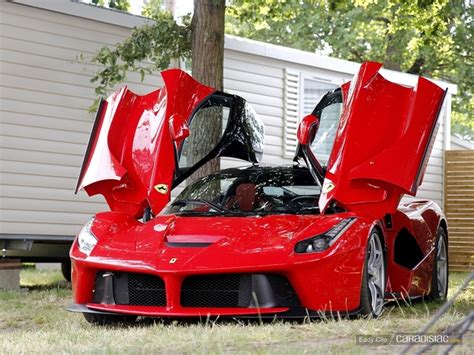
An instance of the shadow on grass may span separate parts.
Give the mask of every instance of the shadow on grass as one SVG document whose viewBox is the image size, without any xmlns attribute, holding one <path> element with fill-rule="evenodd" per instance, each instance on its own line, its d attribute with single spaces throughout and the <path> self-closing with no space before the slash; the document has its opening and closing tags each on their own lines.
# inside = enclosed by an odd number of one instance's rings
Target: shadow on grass
<svg viewBox="0 0 474 355">
<path fill-rule="evenodd" d="M 347 321 L 359 319 L 364 319 L 369 320 L 374 318 L 365 316 L 353 315 L 343 315 L 339 316 L 336 314 L 323 314 L 318 316 L 292 318 L 272 317 L 260 317 L 256 316 L 252 317 L 202 317 L 182 318 L 178 319 L 174 318 L 166 318 L 140 317 L 135 321 L 104 325 L 100 325 L 103 327 L 118 328 L 130 327 L 131 328 L 148 327 L 157 325 L 170 326 L 180 326 L 205 325 L 209 326 L 218 325 L 259 325 L 276 323 L 301 324 L 319 322 L 330 322 Z M 386 303 L 385 310 L 381 317 L 390 317 L 394 316 L 400 312 L 409 315 L 417 315 L 429 319 L 445 301 L 431 301 L 421 298 L 404 301 L 391 301 Z M 471 306 L 470 302 L 461 302 L 456 303 L 456 310 L 468 314 Z"/>
<path fill-rule="evenodd" d="M 175 326 L 179 327 L 200 326 L 207 326 L 211 327 L 215 325 L 257 325 L 281 323 L 294 324 L 302 324 L 310 322 L 306 319 L 261 319 L 223 318 L 218 318 L 214 317 L 210 318 L 195 318 L 181 319 L 163 318 L 139 317 L 139 319 L 135 321 L 123 322 L 107 324 L 94 324 L 94 326 L 110 329 L 137 328 L 145 328 L 159 325 L 164 326 Z M 315 322 L 322 321 L 322 319 L 317 320 L 312 318 L 311 322 Z"/>
<path fill-rule="evenodd" d="M 183 327 L 195 325 L 203 326 L 226 325 L 259 325 L 281 323 L 298 325 L 312 323 L 334 322 L 361 319 L 374 319 L 369 316 L 352 315 L 322 314 L 321 315 L 286 317 L 282 317 L 265 315 L 260 317 L 258 315 L 254 316 L 241 316 L 237 317 L 229 316 L 224 317 L 220 316 L 180 318 L 178 319 L 170 317 L 153 317 L 139 316 L 137 320 L 133 320 L 117 323 L 98 325 L 102 327 L 121 328 L 127 327 L 131 328 L 146 327 L 158 325 L 169 326 L 181 326 Z"/>
</svg>

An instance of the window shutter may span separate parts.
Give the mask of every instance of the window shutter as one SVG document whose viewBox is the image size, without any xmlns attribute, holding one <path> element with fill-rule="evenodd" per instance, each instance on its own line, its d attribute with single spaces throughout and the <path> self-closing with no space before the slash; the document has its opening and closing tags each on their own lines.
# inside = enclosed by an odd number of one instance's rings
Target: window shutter
<svg viewBox="0 0 474 355">
<path fill-rule="evenodd" d="M 292 158 L 295 153 L 297 145 L 297 138 L 296 134 L 299 121 L 300 109 L 300 71 L 285 68 L 285 74 L 284 78 L 285 82 L 284 89 L 284 139 L 283 156 L 287 158 Z"/>
<path fill-rule="evenodd" d="M 303 74 L 301 76 L 301 90 L 302 94 L 300 106 L 301 104 L 300 114 L 301 112 L 301 117 L 312 113 L 316 105 L 321 99 L 328 91 L 333 90 L 340 86 L 328 80 L 320 78 L 314 77 L 308 77 Z"/>
</svg>

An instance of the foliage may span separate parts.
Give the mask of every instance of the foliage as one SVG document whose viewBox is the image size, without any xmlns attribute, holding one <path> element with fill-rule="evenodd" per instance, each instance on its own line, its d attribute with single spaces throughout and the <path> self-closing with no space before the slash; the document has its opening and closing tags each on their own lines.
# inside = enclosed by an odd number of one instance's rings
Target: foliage
<svg viewBox="0 0 474 355">
<path fill-rule="evenodd" d="M 90 81 L 97 84 L 95 91 L 98 96 L 103 97 L 117 84 L 125 81 L 127 71 L 138 72 L 143 80 L 146 74 L 162 70 L 168 67 L 173 59 L 183 57 L 190 57 L 191 45 L 190 18 L 185 16 L 180 24 L 175 21 L 171 13 L 163 8 L 161 0 L 151 0 L 143 7 L 142 15 L 154 19 L 143 26 L 134 29 L 131 35 L 113 48 L 104 45 L 92 58 L 91 62 L 99 65 L 103 68 L 96 72 Z M 130 0 L 92 0 L 92 4 L 113 8 L 124 11 L 130 11 Z M 98 99 L 92 104 L 91 111 L 96 110 Z"/>
<path fill-rule="evenodd" d="M 92 0 L 91 3 L 95 5 L 112 8 L 112 9 L 116 9 L 122 11 L 126 11 L 126 12 L 130 11 L 130 4 L 129 0 L 110 0 L 107 2 L 104 0 Z"/>
<path fill-rule="evenodd" d="M 227 10 L 226 31 L 231 34 L 310 51 L 318 51 L 339 58 L 361 62 L 366 60 L 383 61 L 386 67 L 449 81 L 458 84 L 458 93 L 453 100 L 453 132 L 465 138 L 474 139 L 474 121 L 472 117 L 474 103 L 473 90 L 474 78 L 472 70 L 473 64 L 473 7 L 463 0 L 420 0 L 416 1 L 376 0 L 339 1 L 335 0 L 295 0 L 291 1 L 279 0 L 258 0 L 250 2 L 242 0 L 232 0 Z"/>
<path fill-rule="evenodd" d="M 102 96 L 106 94 L 107 90 L 111 88 L 116 84 L 125 80 L 127 71 L 132 71 L 139 72 L 143 80 L 146 73 L 150 73 L 156 70 L 162 70 L 169 67 L 172 59 L 183 57 L 189 58 L 191 53 L 191 44 L 190 17 L 184 18 L 182 24 L 178 24 L 173 18 L 172 14 L 166 11 L 154 12 L 154 17 L 155 21 L 134 29 L 131 35 L 113 49 L 106 46 L 102 47 L 91 61 L 104 67 L 90 80 L 99 83 L 95 90 L 97 94 Z"/>
<path fill-rule="evenodd" d="M 163 4 L 162 0 L 151 0 L 144 4 L 144 5 L 142 9 L 142 16 L 154 19 L 162 12 L 165 12 L 166 10 L 163 5 Z"/>
</svg>

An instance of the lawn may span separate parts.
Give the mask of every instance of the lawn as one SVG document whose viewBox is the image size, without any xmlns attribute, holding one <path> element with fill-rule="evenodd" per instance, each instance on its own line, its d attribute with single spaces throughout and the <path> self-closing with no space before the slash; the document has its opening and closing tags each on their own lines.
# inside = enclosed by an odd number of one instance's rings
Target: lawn
<svg viewBox="0 0 474 355">
<path fill-rule="evenodd" d="M 365 353 L 369 350 L 390 354 L 400 351 L 400 346 L 364 346 L 356 344 L 356 334 L 383 335 L 401 332 L 414 332 L 427 323 L 440 304 L 417 302 L 413 305 L 392 303 L 387 305 L 384 314 L 378 319 L 364 319 L 346 320 L 330 319 L 301 322 L 276 321 L 261 324 L 257 321 L 249 324 L 237 321 L 208 321 L 183 323 L 174 321 L 142 320 L 132 327 L 100 327 L 89 325 L 80 314 L 70 313 L 64 310 L 71 300 L 70 284 L 62 280 L 60 272 L 30 269 L 21 270 L 22 291 L 0 291 L 0 353 L 94 353 L 225 353 L 229 352 L 246 353 L 279 353 L 284 354 L 326 352 L 337 352 Z M 439 332 L 463 318 L 474 306 L 474 286 L 471 285 L 436 325 L 432 332 Z M 464 337 L 463 343 L 455 348 L 456 353 L 472 353 L 474 338 L 472 330 Z M 460 286 L 468 273 L 450 273 L 450 296 Z M 444 346 L 435 346 L 432 351 L 441 351 Z"/>
</svg>

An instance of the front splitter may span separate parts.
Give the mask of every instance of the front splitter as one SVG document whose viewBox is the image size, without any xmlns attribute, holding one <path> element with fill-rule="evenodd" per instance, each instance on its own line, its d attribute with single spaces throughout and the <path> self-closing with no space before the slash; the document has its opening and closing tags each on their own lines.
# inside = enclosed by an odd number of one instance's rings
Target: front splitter
<svg viewBox="0 0 474 355">
<path fill-rule="evenodd" d="M 86 304 L 72 304 L 66 310 L 73 312 L 87 313 L 104 314 L 111 314 L 134 315 L 149 317 L 174 317 L 178 318 L 183 317 L 213 317 L 224 316 L 226 317 L 233 316 L 237 317 L 248 316 L 271 315 L 288 312 L 290 308 L 284 307 L 262 308 L 188 308 L 178 307 L 174 308 L 141 306 L 119 305 L 112 305 L 90 303 Z"/>
</svg>

